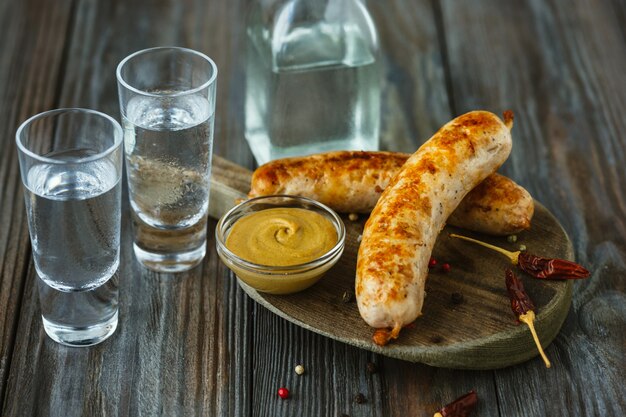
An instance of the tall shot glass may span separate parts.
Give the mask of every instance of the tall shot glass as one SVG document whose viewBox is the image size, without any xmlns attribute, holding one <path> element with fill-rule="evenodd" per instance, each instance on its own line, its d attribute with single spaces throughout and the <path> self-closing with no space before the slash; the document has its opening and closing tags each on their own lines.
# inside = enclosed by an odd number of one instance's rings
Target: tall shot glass
<svg viewBox="0 0 626 417">
<path fill-rule="evenodd" d="M 44 329 L 53 340 L 69 346 L 86 346 L 100 343 L 114 333 L 118 322 L 118 271 L 120 255 L 120 239 L 122 155 L 122 128 L 113 118 L 99 112 L 82 109 L 57 109 L 31 117 L 18 128 L 16 138 L 35 267 L 39 277 L 38 282 L 39 296 Z"/>
<path fill-rule="evenodd" d="M 204 54 L 188 49 L 173 47 L 160 47 L 139 51 L 125 58 L 117 67 L 118 90 L 124 131 L 125 152 L 134 235 L 134 251 L 137 258 L 147 268 L 160 272 L 181 272 L 192 268 L 201 262 L 205 254 L 215 107 L 217 68 L 214 62 Z"/>
</svg>

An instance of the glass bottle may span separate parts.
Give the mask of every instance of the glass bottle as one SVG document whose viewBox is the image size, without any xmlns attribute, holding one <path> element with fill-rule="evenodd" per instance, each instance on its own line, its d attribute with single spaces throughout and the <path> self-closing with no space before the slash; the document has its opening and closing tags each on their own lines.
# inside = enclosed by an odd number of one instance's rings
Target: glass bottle
<svg viewBox="0 0 626 417">
<path fill-rule="evenodd" d="M 372 20 L 364 4 L 359 0 L 259 0 L 250 14 L 247 27 L 245 133 L 253 154 L 259 164 L 278 158 L 335 150 L 377 150 L 379 145 L 380 101 L 380 65 L 378 37 Z"/>
</svg>

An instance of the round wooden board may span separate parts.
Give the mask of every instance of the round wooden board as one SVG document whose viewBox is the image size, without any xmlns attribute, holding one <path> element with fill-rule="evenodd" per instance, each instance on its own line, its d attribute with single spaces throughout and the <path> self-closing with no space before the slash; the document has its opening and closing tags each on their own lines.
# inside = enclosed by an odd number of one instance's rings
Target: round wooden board
<svg viewBox="0 0 626 417">
<path fill-rule="evenodd" d="M 573 260 L 573 252 L 570 240 L 556 219 L 544 206 L 535 201 L 535 212 L 531 230 L 519 233 L 517 243 L 509 243 L 506 238 L 481 235 L 450 227 L 444 229 L 437 241 L 433 255 L 440 263 L 447 262 L 453 268 L 446 274 L 438 268 L 431 270 L 427 281 L 423 315 L 402 331 L 399 338 L 385 347 L 378 346 L 371 341 L 373 330 L 361 318 L 355 301 L 346 303 L 341 300 L 345 291 L 353 292 L 358 241 L 365 219 L 355 222 L 344 219 L 348 232 L 345 251 L 340 261 L 316 285 L 302 292 L 290 295 L 273 295 L 260 293 L 239 281 L 245 292 L 256 301 L 278 315 L 304 328 L 339 341 L 388 356 L 439 367 L 463 369 L 494 369 L 521 363 L 538 355 L 528 327 L 517 323 L 511 309 L 504 282 L 504 269 L 511 264 L 505 257 L 480 246 L 448 237 L 451 232 L 472 236 L 511 250 L 517 250 L 520 244 L 525 244 L 529 252 L 543 256 Z M 572 292 L 572 281 L 550 281 L 534 279 L 518 270 L 527 291 L 537 306 L 536 330 L 545 349 L 555 338 L 569 310 Z M 453 303 L 452 293 L 460 293 L 463 297 L 462 303 Z"/>
</svg>

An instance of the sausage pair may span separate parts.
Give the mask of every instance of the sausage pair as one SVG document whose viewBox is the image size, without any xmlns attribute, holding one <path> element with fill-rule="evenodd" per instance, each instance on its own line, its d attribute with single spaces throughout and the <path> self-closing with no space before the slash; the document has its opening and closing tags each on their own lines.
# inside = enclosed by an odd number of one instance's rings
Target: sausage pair
<svg viewBox="0 0 626 417">
<path fill-rule="evenodd" d="M 515 233 L 529 227 L 534 208 L 533 201 L 528 192 L 509 179 L 494 173 L 508 156 L 512 145 L 510 131 L 513 121 L 513 112 L 504 112 L 504 122 L 491 112 L 475 111 L 458 117 L 445 125 L 412 155 L 386 152 L 358 152 L 342 151 L 273 161 L 259 168 L 253 175 L 250 197 L 273 194 L 293 194 L 313 198 L 341 212 L 372 212 L 364 229 L 358 254 L 355 289 L 360 314 L 369 325 L 375 328 L 374 341 L 381 345 L 398 336 L 401 328 L 415 320 L 421 313 L 429 261 L 437 236 L 446 223 L 480 232 L 499 235 Z"/>
<path fill-rule="evenodd" d="M 411 154 L 392 152 L 337 151 L 307 156 L 281 159 L 270 162 L 260 167 L 253 174 L 249 198 L 267 195 L 282 194 L 298 195 L 311 198 L 329 206 L 336 211 L 346 213 L 370 213 L 390 181 L 400 170 Z M 465 229 L 492 235 L 510 235 L 529 228 L 534 209 L 533 199 L 527 191 L 507 177 L 495 173 L 489 176 L 463 198 L 460 204 L 448 219 L 446 223 Z"/>
</svg>

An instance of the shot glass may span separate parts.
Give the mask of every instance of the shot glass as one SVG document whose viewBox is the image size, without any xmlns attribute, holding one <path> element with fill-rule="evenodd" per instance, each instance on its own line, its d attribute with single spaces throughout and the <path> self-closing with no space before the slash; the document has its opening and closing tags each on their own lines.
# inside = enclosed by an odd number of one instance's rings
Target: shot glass
<svg viewBox="0 0 626 417">
<path fill-rule="evenodd" d="M 217 67 L 209 57 L 193 50 L 174 47 L 160 47 L 139 51 L 125 58 L 117 67 L 118 90 L 124 133 L 125 155 L 132 212 L 135 256 L 145 267 L 158 272 L 181 272 L 192 268 L 201 262 L 205 254 L 215 107 Z"/>
<path fill-rule="evenodd" d="M 109 116 L 95 111 L 83 109 L 58 109 L 36 115 L 24 122 L 17 130 L 16 137 L 21 174 L 25 192 L 25 199 L 34 263 L 38 276 L 39 297 L 44 329 L 53 340 L 68 346 L 89 346 L 103 341 L 114 333 L 118 322 L 118 271 L 120 255 L 120 244 L 122 149 L 123 132 L 119 124 Z"/>
</svg>

